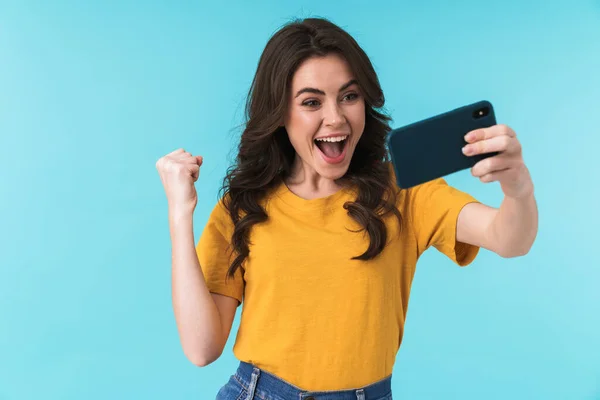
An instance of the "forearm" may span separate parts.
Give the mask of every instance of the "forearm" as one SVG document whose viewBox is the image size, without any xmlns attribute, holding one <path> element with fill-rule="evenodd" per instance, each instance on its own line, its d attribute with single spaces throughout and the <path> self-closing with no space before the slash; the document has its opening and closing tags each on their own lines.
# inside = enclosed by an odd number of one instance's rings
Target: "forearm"
<svg viewBox="0 0 600 400">
<path fill-rule="evenodd" d="M 536 201 L 533 193 L 521 198 L 505 197 L 498 211 L 490 224 L 488 234 L 490 243 L 494 243 L 496 248 L 495 252 L 504 257 L 513 257 L 526 255 L 532 246 L 538 231 L 538 213 Z"/>
<path fill-rule="evenodd" d="M 193 232 L 192 214 L 180 214 L 170 209 L 169 215 L 172 249 L 172 302 L 178 330 L 183 350 L 187 358 L 196 365 L 206 365 L 218 358 L 223 348 L 220 316 L 216 305 L 207 287 L 196 253 Z"/>
</svg>

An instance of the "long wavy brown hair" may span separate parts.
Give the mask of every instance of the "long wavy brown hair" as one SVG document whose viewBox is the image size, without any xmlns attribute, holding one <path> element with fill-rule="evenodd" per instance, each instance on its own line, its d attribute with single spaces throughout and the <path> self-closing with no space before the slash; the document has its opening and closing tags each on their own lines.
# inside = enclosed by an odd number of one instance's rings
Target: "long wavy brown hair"
<svg viewBox="0 0 600 400">
<path fill-rule="evenodd" d="M 288 97 L 293 75 L 302 62 L 312 57 L 322 57 L 333 53 L 341 55 L 348 63 L 357 80 L 365 101 L 365 129 L 351 160 L 348 172 L 337 182 L 344 187 L 355 187 L 358 193 L 354 202 L 347 202 L 344 206 L 349 216 L 359 223 L 362 228 L 359 232 L 367 232 L 370 239 L 368 250 L 352 259 L 369 260 L 374 258 L 384 249 L 387 239 L 387 232 L 383 217 L 393 212 L 401 223 L 400 213 L 395 205 L 396 193 L 391 186 L 388 156 L 385 139 L 391 129 L 389 125 L 391 118 L 382 112 L 385 100 L 377 75 L 367 55 L 348 33 L 327 19 L 318 18 L 291 21 L 275 33 L 269 40 L 260 58 L 257 69 L 248 94 L 245 111 L 246 121 L 239 145 L 236 161 L 228 170 L 220 194 L 235 226 L 231 240 L 235 256 L 226 274 L 231 278 L 249 254 L 249 239 L 252 226 L 267 220 L 268 215 L 260 203 L 270 191 L 282 183 L 290 173 L 296 153 L 282 124 L 288 105 Z"/>
</svg>

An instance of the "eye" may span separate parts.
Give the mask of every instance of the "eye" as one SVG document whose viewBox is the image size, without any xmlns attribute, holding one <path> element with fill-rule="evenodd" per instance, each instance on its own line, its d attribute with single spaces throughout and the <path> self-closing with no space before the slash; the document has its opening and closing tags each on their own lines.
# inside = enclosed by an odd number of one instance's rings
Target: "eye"
<svg viewBox="0 0 600 400">
<path fill-rule="evenodd" d="M 318 107 L 321 103 L 317 100 L 311 99 L 302 103 L 303 106 L 306 106 L 310 108 Z M 343 99 L 350 102 L 355 100 L 359 98 L 359 94 L 355 93 L 347 93 L 349 94 L 345 95 Z"/>
<path fill-rule="evenodd" d="M 344 98 L 350 98 L 349 101 L 355 100 L 360 96 L 356 93 L 351 93 L 347 94 Z"/>
<path fill-rule="evenodd" d="M 312 107 L 315 107 L 319 105 L 319 102 L 316 100 L 309 100 L 304 102 L 301 104 L 304 106 Z"/>
</svg>

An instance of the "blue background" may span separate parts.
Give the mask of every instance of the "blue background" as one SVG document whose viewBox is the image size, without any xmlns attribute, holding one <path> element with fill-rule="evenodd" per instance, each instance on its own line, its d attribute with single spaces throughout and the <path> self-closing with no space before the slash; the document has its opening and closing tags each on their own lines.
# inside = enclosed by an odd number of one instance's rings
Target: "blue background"
<svg viewBox="0 0 600 400">
<path fill-rule="evenodd" d="M 0 2 L 0 225 L 0 399 L 211 399 L 238 365 L 231 352 L 240 312 L 222 358 L 201 370 L 187 361 L 181 351 L 171 306 L 170 283 L 170 250 L 166 198 L 154 164 L 160 156 L 180 147 L 206 158 L 197 187 L 200 197 L 194 222 L 196 240 L 217 198 L 217 191 L 233 152 L 243 115 L 243 102 L 261 52 L 270 35 L 293 17 L 324 16 L 348 30 L 371 56 L 387 98 L 387 106 L 395 127 L 482 99 L 493 101 L 499 122 L 510 125 L 519 135 L 536 187 L 540 213 L 540 234 L 528 257 L 507 260 L 485 251 L 469 268 L 460 269 L 433 249 L 422 258 L 415 278 L 404 339 L 393 375 L 393 392 L 397 399 L 600 399 L 600 258 L 597 251 L 599 234 L 598 119 L 600 112 L 600 1 L 474 2 L 427 1 L 415 2 L 378 1 L 376 8 L 363 1 L 327 2 L 238 2 L 199 4 L 192 2 Z M 448 181 L 494 207 L 502 199 L 498 184 L 483 185 L 466 171 L 449 176 Z"/>
</svg>

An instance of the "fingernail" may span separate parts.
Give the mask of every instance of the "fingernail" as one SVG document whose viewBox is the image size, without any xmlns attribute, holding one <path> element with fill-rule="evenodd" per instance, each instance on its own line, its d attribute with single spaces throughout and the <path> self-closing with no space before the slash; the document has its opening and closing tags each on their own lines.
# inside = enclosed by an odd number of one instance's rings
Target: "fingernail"
<svg viewBox="0 0 600 400">
<path fill-rule="evenodd" d="M 471 152 L 471 148 L 467 145 L 462 148 L 463 153 L 466 155 L 470 154 Z"/>
</svg>

